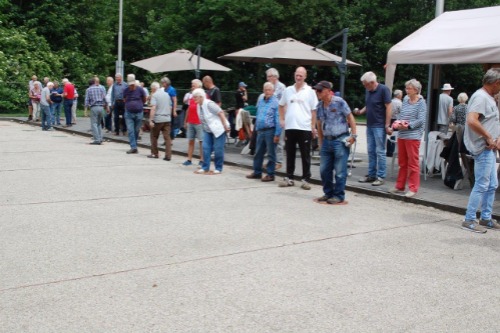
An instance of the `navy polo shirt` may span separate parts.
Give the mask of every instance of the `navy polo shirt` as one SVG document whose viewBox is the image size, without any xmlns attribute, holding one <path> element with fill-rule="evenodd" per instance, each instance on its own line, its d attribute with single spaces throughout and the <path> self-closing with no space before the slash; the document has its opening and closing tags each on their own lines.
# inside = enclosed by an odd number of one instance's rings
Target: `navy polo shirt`
<svg viewBox="0 0 500 333">
<path fill-rule="evenodd" d="M 372 127 L 385 127 L 386 112 L 386 108 L 385 104 L 391 103 L 391 92 L 388 87 L 384 85 L 379 83 L 377 87 L 374 91 L 370 91 L 366 90 L 365 100 L 367 120 L 367 126 Z"/>
</svg>

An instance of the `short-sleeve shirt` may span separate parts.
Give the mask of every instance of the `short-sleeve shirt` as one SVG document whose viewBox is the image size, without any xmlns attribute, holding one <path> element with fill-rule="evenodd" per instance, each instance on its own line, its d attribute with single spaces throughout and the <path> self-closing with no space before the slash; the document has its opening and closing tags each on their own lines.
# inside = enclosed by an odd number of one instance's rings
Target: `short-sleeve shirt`
<svg viewBox="0 0 500 333">
<path fill-rule="evenodd" d="M 42 89 L 41 97 L 40 102 L 41 105 L 48 106 L 50 105 L 48 101 L 48 100 L 50 100 L 50 91 L 48 87 L 46 87 Z M 49 96 L 49 99 L 48 99 L 47 100 L 47 96 Z"/>
<path fill-rule="evenodd" d="M 348 132 L 349 128 L 347 120 L 347 116 L 351 113 L 350 107 L 348 106 L 347 102 L 340 97 L 333 96 L 328 106 L 325 107 L 323 101 L 319 101 L 317 108 L 317 118 L 321 123 L 322 127 L 323 135 L 337 136 Z"/>
<path fill-rule="evenodd" d="M 500 134 L 499 111 L 496 102 L 492 96 L 488 94 L 485 90 L 481 88 L 472 95 L 467 108 L 467 113 L 474 112 L 480 114 L 479 119 L 480 123 L 491 136 L 494 139 L 498 138 Z M 478 155 L 484 151 L 486 147 L 486 139 L 472 130 L 466 122 L 464 138 L 464 142 L 467 148 L 472 155 Z"/>
<path fill-rule="evenodd" d="M 379 82 L 376 89 L 372 91 L 366 90 L 365 100 L 367 120 L 367 127 L 385 127 L 386 111 L 386 104 L 391 103 L 391 92 L 388 87 L 380 83 Z"/>
<path fill-rule="evenodd" d="M 65 99 L 69 100 L 73 100 L 75 97 L 75 89 L 74 85 L 68 82 L 64 86 L 63 92 L 66 93 Z"/>
<path fill-rule="evenodd" d="M 51 95 L 50 98 L 54 103 L 61 103 L 62 101 L 62 96 L 57 96 L 53 93 L 60 94 L 64 93 L 63 92 L 63 89 L 60 87 L 56 88 L 54 88 L 50 90 Z"/>
<path fill-rule="evenodd" d="M 450 105 L 451 106 L 453 106 L 453 99 L 449 95 L 442 93 L 441 95 L 440 93 L 439 104 L 438 118 L 437 123 L 440 125 L 448 125 L 449 123 L 449 117 L 448 113 Z"/>
<path fill-rule="evenodd" d="M 308 131 L 312 131 L 311 123 L 312 117 L 312 111 L 317 109 L 316 108 L 318 101 L 315 91 L 308 85 L 304 85 L 301 89 L 297 91 L 294 84 L 286 88 L 279 103 L 280 106 L 286 106 L 285 119 L 285 130 L 290 130 L 292 129 Z"/>
<path fill-rule="evenodd" d="M 133 90 L 128 87 L 124 90 L 123 95 L 124 99 L 126 100 L 125 103 L 125 107 L 126 111 L 133 113 L 136 113 L 143 112 L 143 100 L 146 96 L 144 91 L 142 87 L 138 86 L 135 86 L 137 87 Z"/>
<path fill-rule="evenodd" d="M 398 98 L 393 98 L 391 102 L 391 119 L 397 119 L 399 114 L 400 114 L 402 106 L 402 101 Z"/>
<path fill-rule="evenodd" d="M 216 86 L 213 87 L 213 88 L 205 90 L 208 98 L 209 99 L 216 103 L 220 103 L 221 101 L 221 94 L 220 89 Z"/>
<path fill-rule="evenodd" d="M 171 122 L 172 105 L 170 96 L 166 92 L 162 90 L 158 89 L 151 97 L 151 105 L 156 107 L 155 113 L 153 121 L 156 123 L 160 123 Z"/>
<path fill-rule="evenodd" d="M 274 87 L 275 88 L 274 95 L 277 97 L 278 101 L 281 100 L 283 93 L 286 88 L 286 87 L 282 82 L 278 81 L 277 81 Z"/>
</svg>

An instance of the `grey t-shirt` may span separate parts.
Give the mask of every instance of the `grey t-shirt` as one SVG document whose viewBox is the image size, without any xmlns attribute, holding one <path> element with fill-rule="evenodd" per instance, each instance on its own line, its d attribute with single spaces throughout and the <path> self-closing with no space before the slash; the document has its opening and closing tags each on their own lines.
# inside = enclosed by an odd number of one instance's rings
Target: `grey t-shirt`
<svg viewBox="0 0 500 333">
<path fill-rule="evenodd" d="M 400 114 L 402 106 L 402 101 L 398 98 L 393 98 L 391 101 L 391 109 L 392 113 L 391 115 L 391 119 L 397 119 L 399 114 Z"/>
<path fill-rule="evenodd" d="M 48 87 L 46 87 L 42 89 L 40 103 L 41 105 L 48 106 L 50 105 L 47 99 L 47 97 L 48 95 L 50 100 L 50 91 Z"/>
<path fill-rule="evenodd" d="M 485 90 L 481 88 L 472 95 L 467 108 L 467 113 L 471 112 L 475 112 L 480 114 L 479 120 L 481 124 L 493 139 L 499 138 L 500 134 L 499 111 L 496 103 L 493 97 L 488 94 Z M 485 138 L 472 131 L 470 127 L 466 124 L 465 128 L 464 143 L 472 155 L 479 155 L 486 147 L 486 142 Z"/>
<path fill-rule="evenodd" d="M 450 105 L 451 106 L 453 106 L 453 99 L 449 95 L 442 93 L 441 95 L 440 93 L 439 103 L 439 107 L 437 124 L 440 125 L 448 125 L 449 123 L 449 117 L 448 113 Z"/>
<path fill-rule="evenodd" d="M 156 110 L 153 121 L 156 123 L 160 123 L 171 122 L 171 118 L 172 108 L 171 99 L 168 93 L 162 90 L 158 89 L 151 97 L 151 102 L 150 102 L 152 106 L 156 106 Z"/>
</svg>

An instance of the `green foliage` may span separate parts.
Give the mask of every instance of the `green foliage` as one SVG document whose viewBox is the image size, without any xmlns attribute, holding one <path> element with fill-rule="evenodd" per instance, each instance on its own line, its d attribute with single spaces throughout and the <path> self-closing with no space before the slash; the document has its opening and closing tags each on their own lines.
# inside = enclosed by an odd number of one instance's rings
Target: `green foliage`
<svg viewBox="0 0 500 333">
<path fill-rule="evenodd" d="M 149 83 L 160 78 L 162 74 L 152 74 L 129 64 L 135 61 L 184 48 L 193 51 L 197 45 L 202 45 L 202 56 L 232 68 L 232 72 L 202 72 L 214 77 L 216 84 L 224 90 L 234 91 L 238 81 L 245 81 L 256 95 L 260 90 L 265 79 L 265 71 L 270 65 L 279 69 L 283 83 L 292 84 L 295 66 L 246 63 L 217 60 L 222 55 L 287 37 L 291 37 L 311 45 L 317 45 L 345 28 L 349 28 L 348 59 L 359 63 L 363 66 L 348 68 L 346 80 L 346 98 L 353 107 L 363 105 L 364 89 L 358 80 L 365 71 L 374 71 L 383 82 L 387 52 L 395 44 L 434 18 L 436 1 L 424 0 L 407 1 L 399 0 L 386 1 L 378 0 L 245 0 L 143 0 L 139 1 L 123 0 L 123 57 L 126 73 L 135 73 L 138 78 Z M 27 83 L 32 74 L 54 78 L 67 77 L 79 87 L 94 75 L 104 77 L 114 73 L 117 50 L 118 12 L 118 0 L 81 0 L 77 1 L 57 0 L 0 0 L 0 110 L 23 109 L 27 98 Z M 450 82 L 460 90 L 470 93 L 479 85 L 482 69 L 479 65 L 447 65 L 442 68 L 442 81 Z M 409 78 L 417 78 L 427 87 L 428 65 L 402 65 L 397 68 L 395 87 L 401 87 Z M 307 67 L 309 81 L 328 79 L 338 88 L 339 73 L 336 67 Z M 445 0 L 445 11 L 498 5 L 498 0 Z M 168 73 L 176 88 L 188 88 L 195 74 L 191 72 Z M 322 47 L 326 51 L 341 55 L 342 38 L 338 37 Z"/>
</svg>

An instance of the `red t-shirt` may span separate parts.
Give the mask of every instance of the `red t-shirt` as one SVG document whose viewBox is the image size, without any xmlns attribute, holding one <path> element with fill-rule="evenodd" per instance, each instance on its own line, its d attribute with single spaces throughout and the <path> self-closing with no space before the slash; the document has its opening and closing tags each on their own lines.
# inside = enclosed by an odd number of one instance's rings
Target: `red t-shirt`
<svg viewBox="0 0 500 333">
<path fill-rule="evenodd" d="M 64 93 L 66 94 L 65 99 L 73 100 L 75 96 L 75 90 L 74 85 L 70 83 L 66 83 L 64 86 L 63 94 Z"/>
<path fill-rule="evenodd" d="M 189 100 L 189 104 L 187 112 L 188 112 L 187 119 L 187 123 L 193 124 L 196 125 L 201 124 L 197 111 L 197 104 L 192 97 Z"/>
</svg>

